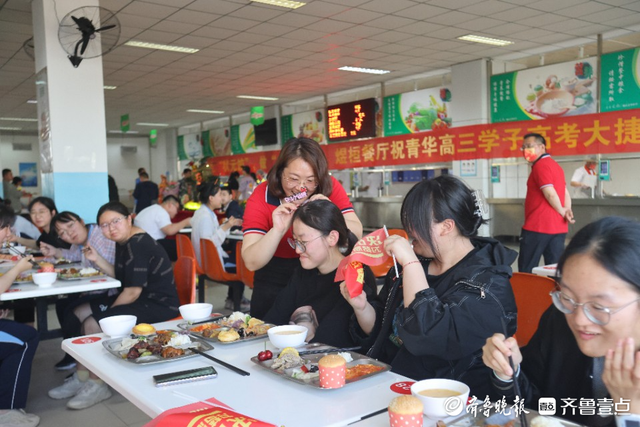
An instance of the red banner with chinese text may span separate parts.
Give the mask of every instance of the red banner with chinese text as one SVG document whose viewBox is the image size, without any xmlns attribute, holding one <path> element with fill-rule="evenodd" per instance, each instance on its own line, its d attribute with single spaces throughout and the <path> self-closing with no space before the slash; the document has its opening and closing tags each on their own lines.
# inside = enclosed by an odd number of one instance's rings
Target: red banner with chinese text
<svg viewBox="0 0 640 427">
<path fill-rule="evenodd" d="M 232 171 L 240 171 L 241 166 L 246 165 L 250 167 L 251 171 L 255 171 L 262 170 L 267 173 L 272 166 L 273 166 L 279 154 L 279 151 L 267 151 L 263 152 L 248 153 L 236 155 L 213 157 L 206 159 L 211 169 L 211 173 L 214 175 L 228 176 Z"/>
<path fill-rule="evenodd" d="M 548 151 L 555 156 L 574 156 L 578 155 L 640 152 L 640 109 L 539 120 L 477 125 L 437 130 L 433 131 L 332 144 L 322 146 L 329 163 L 329 169 L 336 170 L 360 167 L 446 162 L 457 160 L 521 157 L 522 136 L 533 131 L 546 137 Z M 214 173 L 225 175 L 245 164 L 252 165 L 256 163 L 265 171 L 272 166 L 279 152 L 273 151 L 232 156 L 210 158 Z"/>
</svg>

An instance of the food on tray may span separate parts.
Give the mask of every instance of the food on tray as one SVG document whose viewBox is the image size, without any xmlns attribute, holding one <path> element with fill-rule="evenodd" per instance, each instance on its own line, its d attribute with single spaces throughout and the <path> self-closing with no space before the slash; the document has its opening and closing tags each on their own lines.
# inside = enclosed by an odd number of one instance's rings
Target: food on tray
<svg viewBox="0 0 640 427">
<path fill-rule="evenodd" d="M 269 350 L 265 350 L 258 353 L 258 360 L 260 361 L 264 361 L 269 360 L 273 358 L 273 353 Z"/>
<path fill-rule="evenodd" d="M 382 371 L 383 367 L 370 364 L 359 364 L 350 368 L 346 368 L 346 379 L 348 380 L 356 378 L 362 376 L 368 375 L 375 372 Z M 461 393 L 454 392 L 458 395 Z"/>
<path fill-rule="evenodd" d="M 166 347 L 162 350 L 161 355 L 164 358 L 172 358 L 183 355 L 184 354 L 184 350 L 177 348 L 169 346 L 167 347 Z"/>
<path fill-rule="evenodd" d="M 213 323 L 205 323 L 207 324 L 200 325 L 196 327 L 190 328 L 191 332 L 195 332 L 199 333 L 206 338 L 217 337 L 221 330 L 221 326 L 217 324 Z"/>
<path fill-rule="evenodd" d="M 73 261 L 63 258 L 57 258 L 57 259 L 53 261 L 53 265 L 57 266 L 58 265 L 72 264 L 73 263 L 77 261 Z"/>
<path fill-rule="evenodd" d="M 391 427 L 392 426 L 415 427 L 423 425 L 423 404 L 419 399 L 414 396 L 408 395 L 404 395 L 394 398 L 390 403 L 388 409 Z"/>
<path fill-rule="evenodd" d="M 16 277 L 14 281 L 14 283 L 20 283 L 31 282 L 33 281 L 32 276 L 30 273 L 22 273 Z"/>
<path fill-rule="evenodd" d="M 543 416 L 538 416 L 533 418 L 530 423 L 530 427 L 563 427 L 563 424 L 561 422 L 554 418 Z"/>
<path fill-rule="evenodd" d="M 136 325 L 132 330 L 133 333 L 137 335 L 150 335 L 155 333 L 156 331 L 155 327 L 149 324 L 145 323 L 141 323 L 141 324 Z"/>
<path fill-rule="evenodd" d="M 84 268 L 80 269 L 76 268 L 68 268 L 64 269 L 60 269 L 59 272 L 61 278 L 67 278 L 65 279 L 74 278 L 81 278 L 86 277 L 97 276 L 102 274 L 100 271 L 93 268 Z"/>
<path fill-rule="evenodd" d="M 346 362 L 344 358 L 336 354 L 330 354 L 321 358 L 318 363 L 320 375 L 320 386 L 323 388 L 339 388 L 344 386 L 346 382 Z"/>
<path fill-rule="evenodd" d="M 255 327 L 256 326 L 264 324 L 264 321 L 261 320 L 253 317 L 247 322 L 248 327 L 251 328 Z"/>
<path fill-rule="evenodd" d="M 276 370 L 281 369 L 288 369 L 302 366 L 306 362 L 298 355 L 297 350 L 295 353 L 291 352 L 284 353 L 284 352 L 279 355 L 278 358 L 274 360 L 270 368 Z"/>
<path fill-rule="evenodd" d="M 484 425 L 487 427 L 514 427 L 516 422 L 515 418 L 516 418 L 515 414 L 512 410 L 508 409 L 506 411 L 499 413 L 493 414 L 484 420 Z M 549 427 L 555 426 L 562 427 L 561 423 L 549 425 Z M 538 427 L 546 427 L 545 423 L 537 426 Z M 533 423 L 530 427 L 535 427 Z M 545 416 L 540 418 L 546 418 Z"/>
<path fill-rule="evenodd" d="M 37 271 L 40 273 L 47 272 L 54 273 L 55 271 L 54 265 L 52 263 L 46 262 L 42 262 L 38 264 L 40 265 L 40 267 Z"/>
<path fill-rule="evenodd" d="M 218 335 L 218 340 L 222 342 L 231 342 L 240 339 L 240 337 L 239 332 L 232 328 L 230 329 L 221 331 Z"/>
<path fill-rule="evenodd" d="M 133 360 L 149 356 L 156 356 L 164 359 L 177 357 L 185 354 L 188 348 L 200 346 L 197 342 L 192 342 L 188 335 L 172 331 L 160 331 L 156 336 L 140 336 L 136 338 L 127 337 L 122 339 L 121 344 L 114 349 L 120 353 L 123 358 Z M 140 324 L 135 327 L 141 326 L 151 326 L 146 324 Z"/>
</svg>

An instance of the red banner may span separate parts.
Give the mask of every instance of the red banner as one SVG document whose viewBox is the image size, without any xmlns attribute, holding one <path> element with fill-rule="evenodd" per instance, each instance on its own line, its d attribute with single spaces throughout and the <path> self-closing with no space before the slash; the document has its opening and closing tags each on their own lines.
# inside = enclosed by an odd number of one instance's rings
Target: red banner
<svg viewBox="0 0 640 427">
<path fill-rule="evenodd" d="M 547 149 L 555 156 L 574 156 L 578 155 L 640 152 L 640 109 L 564 117 L 543 120 L 511 122 L 468 126 L 438 130 L 427 132 L 339 143 L 322 146 L 332 170 L 389 165 L 436 163 L 471 159 L 520 157 L 523 135 L 532 132 L 542 134 L 547 140 Z M 268 170 L 274 163 L 279 151 L 210 158 L 214 174 L 226 175 L 246 164 L 255 169 Z"/>
</svg>

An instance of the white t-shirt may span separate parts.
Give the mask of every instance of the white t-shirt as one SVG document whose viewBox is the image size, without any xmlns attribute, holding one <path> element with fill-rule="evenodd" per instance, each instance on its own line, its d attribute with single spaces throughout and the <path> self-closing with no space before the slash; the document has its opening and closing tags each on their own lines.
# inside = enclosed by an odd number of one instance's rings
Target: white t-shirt
<svg viewBox="0 0 640 427">
<path fill-rule="evenodd" d="M 583 166 L 577 169 L 576 169 L 571 179 L 572 182 L 578 182 L 591 188 L 586 189 L 580 187 L 572 187 L 573 192 L 572 197 L 575 198 L 591 198 L 591 189 L 596 186 L 597 176 L 594 171 L 589 171 Z"/>
<path fill-rule="evenodd" d="M 205 205 L 202 205 L 195 213 L 191 220 L 191 224 L 192 230 L 191 235 L 191 239 L 196 255 L 198 263 L 202 266 L 200 250 L 200 239 L 206 239 L 211 240 L 215 245 L 222 264 L 224 265 L 223 257 L 228 257 L 227 253 L 223 250 L 222 245 L 229 233 L 229 232 L 222 229 L 219 225 L 217 216 Z"/>
<path fill-rule="evenodd" d="M 167 236 L 161 229 L 166 226 L 171 224 L 171 219 L 168 212 L 163 208 L 161 204 L 156 204 L 146 208 L 136 215 L 134 222 L 134 225 L 142 229 L 150 235 L 155 240 L 163 239 Z"/>
<path fill-rule="evenodd" d="M 29 236 L 31 239 L 36 240 L 40 237 L 41 233 L 36 226 L 20 215 L 16 215 L 14 224 L 11 228 L 13 234 L 20 237 Z"/>
</svg>

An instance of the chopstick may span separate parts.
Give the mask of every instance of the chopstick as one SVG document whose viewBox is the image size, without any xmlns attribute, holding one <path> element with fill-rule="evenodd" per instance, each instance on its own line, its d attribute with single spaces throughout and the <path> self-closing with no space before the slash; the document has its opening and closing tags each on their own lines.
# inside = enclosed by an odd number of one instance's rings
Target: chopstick
<svg viewBox="0 0 640 427">
<path fill-rule="evenodd" d="M 245 376 L 249 376 L 251 374 L 250 373 L 221 360 L 209 355 L 202 351 L 194 348 L 191 348 L 190 350 L 223 366 L 241 375 Z"/>
<path fill-rule="evenodd" d="M 392 254 L 392 257 L 394 265 L 396 277 L 397 279 L 399 276 L 399 275 L 396 258 L 394 254 Z M 383 226 L 386 237 L 389 237 L 389 234 L 385 224 Z"/>
<path fill-rule="evenodd" d="M 513 376 L 512 378 L 514 389 L 515 394 L 522 400 L 523 399 L 517 377 L 516 376 L 516 368 L 511 355 L 508 358 L 510 366 L 513 372 Z M 520 411 L 519 417 L 520 419 L 521 427 L 528 427 L 528 422 L 526 418 L 525 411 Z M 503 318 L 501 318 L 501 321 L 505 338 L 506 338 L 508 333 L 505 322 Z"/>
<path fill-rule="evenodd" d="M 8 247 L 8 248 L 10 252 L 14 252 L 13 253 L 21 258 L 25 258 L 26 256 L 26 254 L 22 253 L 11 246 Z M 30 263 L 35 267 L 39 269 L 40 267 L 40 265 L 34 261 L 33 260 L 29 260 Z"/>
<path fill-rule="evenodd" d="M 219 315 L 221 316 L 212 317 L 208 319 L 196 322 L 190 323 L 188 323 L 189 326 L 213 322 L 217 320 L 221 319 L 225 317 L 224 315 Z"/>
<path fill-rule="evenodd" d="M 357 350 L 361 349 L 361 346 L 357 346 L 355 347 L 343 348 L 339 348 L 323 349 L 306 351 L 302 351 L 297 354 L 301 355 L 305 355 L 318 354 L 327 353 L 344 352 Z"/>
</svg>

